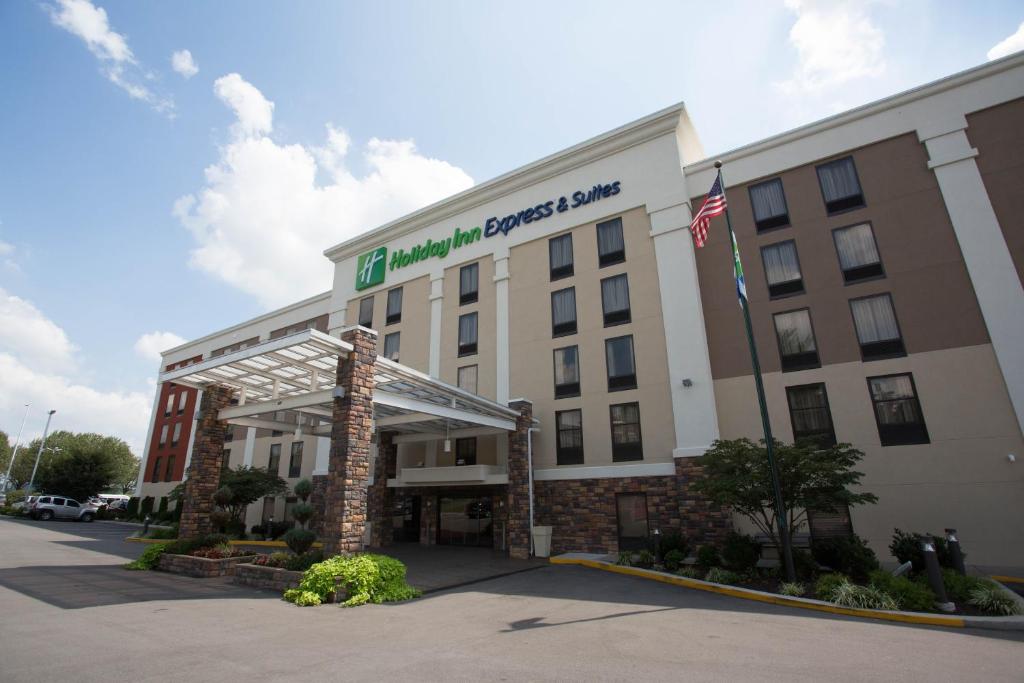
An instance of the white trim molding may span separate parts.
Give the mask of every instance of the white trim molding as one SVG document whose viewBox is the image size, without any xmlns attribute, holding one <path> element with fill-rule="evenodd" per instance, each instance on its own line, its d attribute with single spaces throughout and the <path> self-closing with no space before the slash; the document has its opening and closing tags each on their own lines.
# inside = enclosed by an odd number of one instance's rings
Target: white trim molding
<svg viewBox="0 0 1024 683">
<path fill-rule="evenodd" d="M 666 463 L 650 463 L 619 465 L 553 468 L 534 470 L 534 477 L 535 481 L 565 481 L 591 479 L 640 477 L 667 476 L 674 476 L 676 472 L 674 462 Z"/>
</svg>

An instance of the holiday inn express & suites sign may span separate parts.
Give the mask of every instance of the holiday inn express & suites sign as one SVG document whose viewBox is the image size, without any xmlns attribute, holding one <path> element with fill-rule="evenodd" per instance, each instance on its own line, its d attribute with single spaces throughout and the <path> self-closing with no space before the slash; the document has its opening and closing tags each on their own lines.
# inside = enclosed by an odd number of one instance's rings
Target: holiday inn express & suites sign
<svg viewBox="0 0 1024 683">
<path fill-rule="evenodd" d="M 507 236 L 509 232 L 519 226 L 536 222 L 551 216 L 555 213 L 561 213 L 619 194 L 622 182 L 615 181 L 604 185 L 597 184 L 585 191 L 579 190 L 572 193 L 569 197 L 563 196 L 533 206 L 505 216 L 488 218 L 483 225 L 467 230 L 456 228 L 451 236 L 437 241 L 429 239 L 420 245 L 416 245 L 409 250 L 401 249 L 392 252 L 389 261 L 387 246 L 382 246 L 358 256 L 355 287 L 357 291 L 381 284 L 385 281 L 386 271 L 399 269 L 429 258 L 445 258 L 453 249 L 498 235 Z"/>
</svg>

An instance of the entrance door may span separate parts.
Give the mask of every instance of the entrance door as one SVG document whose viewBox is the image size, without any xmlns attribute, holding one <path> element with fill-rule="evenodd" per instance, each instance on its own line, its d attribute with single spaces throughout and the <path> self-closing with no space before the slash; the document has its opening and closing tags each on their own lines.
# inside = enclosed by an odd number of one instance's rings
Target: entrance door
<svg viewBox="0 0 1024 683">
<path fill-rule="evenodd" d="M 393 541 L 398 542 L 420 542 L 420 526 L 421 496 L 412 496 L 396 499 L 392 516 L 393 530 Z"/>
<path fill-rule="evenodd" d="M 649 530 L 648 523 L 646 493 L 630 493 L 628 494 L 617 494 L 616 500 L 619 551 L 643 549 L 647 547 Z"/>
<path fill-rule="evenodd" d="M 493 547 L 493 527 L 491 498 L 487 497 L 479 498 L 443 497 L 439 497 L 438 513 L 438 544 L 486 547 Z"/>
</svg>

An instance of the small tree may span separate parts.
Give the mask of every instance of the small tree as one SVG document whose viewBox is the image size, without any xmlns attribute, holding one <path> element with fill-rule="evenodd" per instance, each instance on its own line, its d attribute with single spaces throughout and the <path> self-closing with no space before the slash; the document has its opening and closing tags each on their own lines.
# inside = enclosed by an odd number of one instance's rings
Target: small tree
<svg viewBox="0 0 1024 683">
<path fill-rule="evenodd" d="M 307 502 L 312 493 L 312 483 L 307 479 L 301 479 L 294 487 L 293 492 L 301 501 L 293 506 L 291 510 L 292 517 L 304 528 L 314 514 L 314 507 Z"/>
<path fill-rule="evenodd" d="M 247 506 L 264 497 L 278 495 L 287 491 L 287 482 L 275 473 L 270 473 L 266 469 L 242 466 L 221 473 L 220 488 L 215 495 L 215 501 L 227 512 L 229 520 L 240 525 Z"/>
<path fill-rule="evenodd" d="M 774 450 L 788 527 L 792 533 L 805 523 L 807 511 L 836 511 L 848 506 L 877 502 L 877 497 L 871 493 L 854 491 L 850 488 L 858 486 L 863 474 L 852 469 L 865 455 L 848 444 L 839 444 L 823 449 L 814 443 L 801 441 L 795 444 L 786 444 L 775 441 Z M 750 519 L 757 528 L 780 547 L 765 442 L 756 444 L 746 438 L 733 440 L 716 440 L 700 460 L 704 476 L 693 483 L 694 489 L 713 503 L 728 508 Z"/>
</svg>

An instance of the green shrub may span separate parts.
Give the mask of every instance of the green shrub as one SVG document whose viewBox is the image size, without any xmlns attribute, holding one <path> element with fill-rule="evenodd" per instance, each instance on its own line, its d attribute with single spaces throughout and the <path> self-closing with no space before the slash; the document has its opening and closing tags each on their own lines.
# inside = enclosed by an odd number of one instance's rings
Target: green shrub
<svg viewBox="0 0 1024 683">
<path fill-rule="evenodd" d="M 735 532 L 730 532 L 726 537 L 721 550 L 722 563 L 725 568 L 738 572 L 744 572 L 752 570 L 756 566 L 761 554 L 761 545 L 753 537 Z"/>
<path fill-rule="evenodd" d="M 178 538 L 178 529 L 176 525 L 169 528 L 162 528 L 152 529 L 149 533 L 147 537 L 153 539 L 172 540 Z"/>
<path fill-rule="evenodd" d="M 914 532 L 904 532 L 897 528 L 894 532 L 892 540 L 889 546 L 890 552 L 902 563 L 909 561 L 913 564 L 913 572 L 918 573 L 925 571 L 924 553 L 921 547 L 921 542 L 927 539 L 927 535 Z M 934 544 L 938 560 L 941 567 L 952 568 L 952 556 L 947 542 L 943 536 L 933 536 L 935 542 Z M 966 558 L 966 553 L 961 553 Z"/>
<path fill-rule="evenodd" d="M 305 571 L 315 564 L 324 561 L 322 550 L 316 549 L 301 555 L 287 555 L 283 566 L 286 570 L 293 571 Z"/>
<path fill-rule="evenodd" d="M 312 546 L 316 539 L 316 535 L 313 531 L 297 528 L 293 528 L 284 534 L 283 539 L 290 550 L 297 555 L 301 555 L 308 551 Z"/>
<path fill-rule="evenodd" d="M 887 593 L 875 587 L 858 585 L 845 581 L 837 586 L 833 592 L 831 601 L 835 604 L 846 607 L 895 611 L 899 609 L 897 602 Z"/>
<path fill-rule="evenodd" d="M 666 557 L 671 551 L 678 551 L 685 560 L 689 549 L 689 541 L 678 529 L 671 529 L 663 534 L 659 543 L 662 557 Z"/>
<path fill-rule="evenodd" d="M 162 496 L 159 500 L 157 511 L 157 515 L 163 515 L 168 514 L 168 499 L 166 496 Z"/>
<path fill-rule="evenodd" d="M 293 489 L 294 494 L 303 502 L 307 501 L 313 491 L 313 486 L 310 480 L 305 478 L 298 481 L 295 485 Z"/>
<path fill-rule="evenodd" d="M 180 539 L 171 543 L 167 544 L 165 552 L 169 554 L 177 554 L 186 555 L 200 549 L 209 548 L 228 544 L 229 538 L 223 534 L 210 534 L 203 537 L 192 539 Z"/>
<path fill-rule="evenodd" d="M 294 504 L 291 510 L 291 516 L 304 528 L 307 522 L 313 518 L 314 514 L 314 509 L 312 505 L 304 502 Z"/>
<path fill-rule="evenodd" d="M 341 577 L 349 598 L 342 604 L 346 606 L 407 600 L 418 596 L 420 592 L 405 582 L 406 566 L 393 558 L 375 554 L 361 554 L 346 557 L 337 556 L 313 565 L 306 571 L 298 588 L 286 591 L 284 595 L 286 600 L 302 606 L 319 604 L 335 591 L 335 579 Z"/>
<path fill-rule="evenodd" d="M 616 560 L 616 564 L 622 566 L 632 566 L 632 557 L 633 555 L 631 551 L 620 551 Z"/>
<path fill-rule="evenodd" d="M 958 603 L 968 603 L 971 591 L 985 584 L 986 580 L 976 577 L 962 575 L 951 569 L 944 569 L 942 572 L 944 585 L 948 598 L 952 601 Z"/>
<path fill-rule="evenodd" d="M 126 569 L 133 570 L 148 570 L 155 569 L 159 562 L 159 558 L 166 550 L 169 544 L 152 544 L 145 549 L 139 558 L 122 566 Z"/>
<path fill-rule="evenodd" d="M 835 571 L 845 574 L 860 582 L 866 581 L 871 571 L 879 570 L 879 563 L 875 554 L 860 536 L 853 536 L 822 539 L 812 542 L 812 554 L 815 561 L 830 568 Z"/>
<path fill-rule="evenodd" d="M 970 591 L 969 604 L 988 614 L 1003 616 L 1010 616 L 1020 614 L 1021 610 L 1017 602 L 998 585 L 991 581 L 986 580 Z"/>
<path fill-rule="evenodd" d="M 654 554 L 648 550 L 644 549 L 638 552 L 634 561 L 634 565 L 641 568 L 649 568 L 653 567 L 655 560 Z"/>
<path fill-rule="evenodd" d="M 787 582 L 780 584 L 778 592 L 782 595 L 793 597 L 803 597 L 806 591 L 806 587 L 803 583 L 795 582 Z"/>
<path fill-rule="evenodd" d="M 153 512 L 154 502 L 155 502 L 153 496 L 148 496 L 143 498 L 140 505 L 140 509 L 139 516 L 142 517 Z"/>
<path fill-rule="evenodd" d="M 936 596 L 926 584 L 914 581 L 904 576 L 894 576 L 890 573 L 882 570 L 870 572 L 869 581 L 871 586 L 889 595 L 901 610 L 921 612 L 934 611 Z"/>
<path fill-rule="evenodd" d="M 712 545 L 702 545 L 698 550 L 696 560 L 697 566 L 705 570 L 712 568 L 721 564 L 721 560 L 717 548 Z"/>
<path fill-rule="evenodd" d="M 794 569 L 798 580 L 805 581 L 812 581 L 818 574 L 819 570 L 818 565 L 811 554 L 806 550 L 794 548 L 792 552 L 793 557 Z"/>
<path fill-rule="evenodd" d="M 128 502 L 126 509 L 126 517 L 131 518 L 135 518 L 139 516 L 139 512 L 140 500 L 138 497 L 131 497 Z"/>
<path fill-rule="evenodd" d="M 5 506 L 12 506 L 24 500 L 28 495 L 26 490 L 22 489 L 8 491 L 6 494 L 6 499 Z"/>
<path fill-rule="evenodd" d="M 820 600 L 831 602 L 836 589 L 842 584 L 849 582 L 849 578 L 841 574 L 833 573 L 820 575 L 815 585 L 815 596 Z"/>
<path fill-rule="evenodd" d="M 665 568 L 669 571 L 677 571 L 685 559 L 685 557 L 683 553 L 677 549 L 672 549 L 663 556 L 663 561 Z"/>
<path fill-rule="evenodd" d="M 743 578 L 738 573 L 718 567 L 712 567 L 705 576 L 704 580 L 709 582 L 723 584 L 732 585 L 740 582 Z"/>
<path fill-rule="evenodd" d="M 683 566 L 674 572 L 679 576 L 691 579 L 702 579 L 705 573 L 696 567 L 688 566 Z"/>
</svg>

